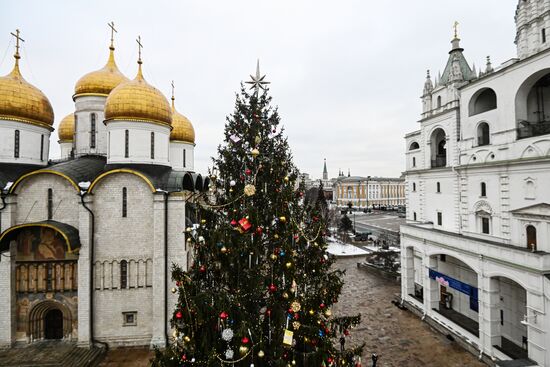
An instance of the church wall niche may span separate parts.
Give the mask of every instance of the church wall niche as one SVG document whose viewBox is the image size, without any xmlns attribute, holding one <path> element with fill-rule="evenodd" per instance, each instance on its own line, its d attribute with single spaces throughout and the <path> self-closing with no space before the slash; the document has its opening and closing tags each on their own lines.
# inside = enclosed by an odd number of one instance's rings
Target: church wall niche
<svg viewBox="0 0 550 367">
<path fill-rule="evenodd" d="M 78 257 L 75 253 L 70 252 L 63 236 L 52 228 L 38 226 L 23 228 L 18 232 L 15 239 L 17 251 L 16 256 L 16 306 L 17 310 L 16 331 L 16 339 L 29 342 L 44 339 L 46 334 L 44 327 L 44 318 L 49 310 L 59 310 L 62 314 L 62 339 L 69 340 L 77 337 L 78 326 L 77 321 L 78 293 L 77 263 Z"/>
</svg>

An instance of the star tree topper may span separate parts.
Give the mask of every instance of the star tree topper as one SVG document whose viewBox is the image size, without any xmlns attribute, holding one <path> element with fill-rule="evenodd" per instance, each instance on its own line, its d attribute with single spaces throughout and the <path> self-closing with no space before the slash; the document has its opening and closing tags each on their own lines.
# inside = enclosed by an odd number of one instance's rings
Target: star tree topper
<svg viewBox="0 0 550 367">
<path fill-rule="evenodd" d="M 266 85 L 271 83 L 269 82 L 264 80 L 266 76 L 266 75 L 261 76 L 260 72 L 259 61 L 258 59 L 257 63 L 256 74 L 255 76 L 251 75 L 250 74 L 251 80 L 244 83 L 248 84 L 252 84 L 251 85 L 250 89 L 255 89 L 255 92 L 256 96 L 261 88 L 264 92 L 266 89 Z"/>
</svg>

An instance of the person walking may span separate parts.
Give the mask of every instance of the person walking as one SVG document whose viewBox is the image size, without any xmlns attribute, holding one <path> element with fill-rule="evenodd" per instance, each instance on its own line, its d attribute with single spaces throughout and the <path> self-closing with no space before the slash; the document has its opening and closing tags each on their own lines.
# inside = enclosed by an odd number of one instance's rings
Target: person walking
<svg viewBox="0 0 550 367">
<path fill-rule="evenodd" d="M 372 353 L 371 357 L 372 361 L 372 367 L 376 367 L 378 358 L 378 355 L 376 353 Z"/>
</svg>

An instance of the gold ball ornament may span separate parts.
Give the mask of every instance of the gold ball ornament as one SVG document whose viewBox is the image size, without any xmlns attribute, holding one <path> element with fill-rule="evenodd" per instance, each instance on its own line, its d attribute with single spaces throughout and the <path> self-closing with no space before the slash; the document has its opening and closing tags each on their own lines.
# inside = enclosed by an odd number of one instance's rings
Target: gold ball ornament
<svg viewBox="0 0 550 367">
<path fill-rule="evenodd" d="M 250 349 L 246 346 L 242 345 L 241 347 L 240 345 L 239 351 L 241 355 L 245 355 L 248 351 Z"/>
<path fill-rule="evenodd" d="M 278 234 L 274 234 L 274 239 L 277 239 L 275 240 L 279 239 L 279 235 Z"/>
<path fill-rule="evenodd" d="M 174 295 L 177 291 L 177 289 L 176 288 L 172 288 L 171 291 Z"/>
<path fill-rule="evenodd" d="M 279 216 L 279 221 L 282 223 L 286 223 L 286 218 L 285 216 L 281 216 L 280 218 Z"/>
<path fill-rule="evenodd" d="M 289 176 L 285 176 L 284 179 L 285 182 L 289 182 Z"/>
<path fill-rule="evenodd" d="M 187 343 L 191 341 L 190 337 L 188 336 L 186 336 L 183 338 L 186 343 L 187 341 Z"/>
<path fill-rule="evenodd" d="M 298 301 L 294 301 L 291 303 L 291 307 L 292 311 L 296 313 L 300 311 L 301 309 L 301 305 Z"/>
<path fill-rule="evenodd" d="M 314 315 L 315 313 L 316 312 L 312 309 L 310 309 L 309 312 L 310 315 Z"/>
<path fill-rule="evenodd" d="M 290 269 L 292 266 L 292 262 L 287 262 L 285 265 L 287 269 Z"/>
<path fill-rule="evenodd" d="M 288 299 L 289 297 L 288 293 L 286 292 L 284 292 L 283 295 L 282 295 L 284 299 Z"/>
<path fill-rule="evenodd" d="M 270 259 L 274 261 L 277 260 L 278 257 L 276 256 L 278 255 L 272 254 L 270 255 Z"/>
<path fill-rule="evenodd" d="M 328 308 L 325 312 L 325 316 L 330 317 L 332 314 L 331 310 L 329 309 Z"/>
<path fill-rule="evenodd" d="M 201 224 L 206 224 L 206 219 L 201 219 Z"/>
<path fill-rule="evenodd" d="M 255 148 L 251 150 L 251 155 L 255 158 L 260 154 L 259 150 Z"/>
<path fill-rule="evenodd" d="M 224 245 L 220 250 L 221 252 L 225 254 L 227 251 L 227 249 Z"/>
<path fill-rule="evenodd" d="M 257 354 L 259 358 L 263 358 L 265 355 L 264 351 L 263 350 L 259 350 Z"/>
</svg>

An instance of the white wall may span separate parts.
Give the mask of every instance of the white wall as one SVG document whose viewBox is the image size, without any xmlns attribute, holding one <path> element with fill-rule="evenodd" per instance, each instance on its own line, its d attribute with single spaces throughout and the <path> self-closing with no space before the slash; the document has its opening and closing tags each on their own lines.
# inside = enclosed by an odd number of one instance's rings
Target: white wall
<svg viewBox="0 0 550 367">
<path fill-rule="evenodd" d="M 194 149 L 195 145 L 189 143 L 177 141 L 170 141 L 170 164 L 174 170 L 181 170 L 194 171 Z M 185 151 L 185 162 L 183 161 L 184 157 L 184 149 Z"/>
<path fill-rule="evenodd" d="M 78 156 L 89 154 L 97 154 L 105 156 L 108 148 L 107 135 L 107 130 L 104 122 L 104 110 L 105 102 L 107 97 L 101 96 L 80 96 L 75 98 L 75 155 Z M 91 138 L 91 115 L 93 112 L 96 116 L 96 146 L 93 150 L 90 146 Z"/>
<path fill-rule="evenodd" d="M 5 120 L 0 120 L 0 162 L 9 163 L 29 164 L 42 165 L 47 165 L 49 154 L 49 140 L 51 132 L 47 128 L 17 121 Z M 19 158 L 14 158 L 15 134 L 15 130 L 20 130 L 19 141 Z M 40 155 L 41 151 L 41 136 L 43 136 L 43 149 L 42 160 Z"/>
<path fill-rule="evenodd" d="M 107 125 L 107 129 L 109 142 L 108 163 L 136 163 L 147 164 L 170 165 L 169 158 L 169 142 L 170 128 L 165 125 L 161 125 L 147 122 L 127 121 L 110 121 Z M 129 130 L 129 157 L 125 159 L 125 131 Z M 151 132 L 155 132 L 155 150 L 154 159 L 151 159 Z"/>
</svg>

